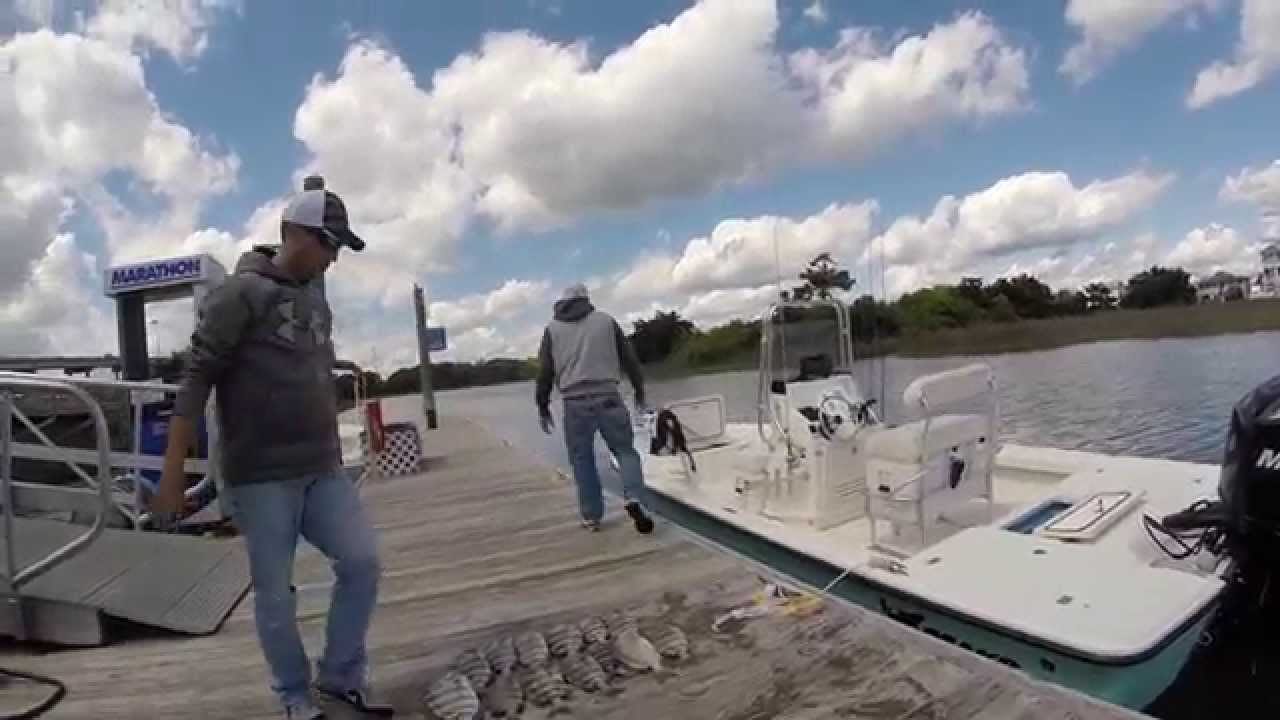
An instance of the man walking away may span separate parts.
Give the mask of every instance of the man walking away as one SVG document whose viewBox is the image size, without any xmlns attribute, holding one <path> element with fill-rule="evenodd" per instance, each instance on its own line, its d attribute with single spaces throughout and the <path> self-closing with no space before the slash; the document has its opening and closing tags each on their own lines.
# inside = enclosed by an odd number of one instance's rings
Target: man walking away
<svg viewBox="0 0 1280 720">
<path fill-rule="evenodd" d="M 221 466 L 234 522 L 246 541 L 253 587 L 256 632 L 272 677 L 271 685 L 290 720 L 317 720 L 325 715 L 312 704 L 310 668 L 296 623 L 296 594 L 292 582 L 296 544 L 300 535 L 330 559 L 336 579 L 328 615 L 323 657 L 318 666 L 316 689 L 365 713 L 390 717 L 391 706 L 371 703 L 368 696 L 365 639 L 375 605 L 380 569 L 374 534 L 354 486 L 343 474 L 337 426 L 331 310 L 315 280 L 335 261 L 342 246 L 361 252 L 365 243 L 349 229 L 345 205 L 314 176 L 284 210 L 281 225 L 282 249 L 258 247 L 242 255 L 234 274 L 208 296 L 194 334 L 172 421 L 161 482 L 152 509 L 161 516 L 182 510 L 183 464 L 211 390 L 216 388 Z"/>
<path fill-rule="evenodd" d="M 651 533 L 655 525 L 643 507 L 644 487 L 640 458 L 634 446 L 630 414 L 621 398 L 619 388 L 624 372 L 633 386 L 637 407 L 645 406 L 643 378 L 638 360 L 627 338 L 613 317 L 594 308 L 584 285 L 576 284 L 566 289 L 561 299 L 554 304 L 554 318 L 544 331 L 539 352 L 540 370 L 536 385 L 536 401 L 543 431 L 549 435 L 555 425 L 549 408 L 553 384 L 563 398 L 564 437 L 577 488 L 582 526 L 594 531 L 598 530 L 605 509 L 594 449 L 595 432 L 599 432 L 620 466 L 626 509 L 638 532 Z"/>
</svg>

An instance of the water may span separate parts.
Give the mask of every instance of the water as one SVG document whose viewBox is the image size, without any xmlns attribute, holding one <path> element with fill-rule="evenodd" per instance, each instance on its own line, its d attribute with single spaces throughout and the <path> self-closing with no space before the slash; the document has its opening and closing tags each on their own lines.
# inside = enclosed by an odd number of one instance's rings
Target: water
<svg viewBox="0 0 1280 720">
<path fill-rule="evenodd" d="M 921 359 L 892 358 L 860 362 L 854 373 L 866 393 L 879 398 L 882 374 L 888 400 L 883 400 L 889 421 L 902 416 L 901 391 L 915 377 L 980 361 L 992 365 L 997 378 L 1003 438 L 1015 443 L 1212 463 L 1220 462 L 1226 424 L 1233 405 L 1251 388 L 1280 372 L 1280 332 L 1200 338 L 1098 343 L 1030 353 Z M 538 427 L 532 382 L 439 393 L 440 412 L 476 418 L 505 439 L 532 451 L 548 463 L 566 469 L 567 461 L 561 436 L 545 436 Z M 650 383 L 648 391 L 652 405 L 707 393 L 724 395 L 731 420 L 755 419 L 756 373 L 737 372 Z M 552 403 L 559 428 L 558 403 Z"/>
<path fill-rule="evenodd" d="M 881 398 L 888 422 L 902 417 L 901 391 L 914 377 L 979 361 L 990 363 L 996 375 L 1003 437 L 1009 442 L 1217 464 L 1220 460 L 1227 422 L 1233 405 L 1254 386 L 1280 373 L 1280 332 L 1216 337 L 1099 343 L 1031 353 L 922 359 L 893 358 L 861 362 L 855 369 L 855 377 L 870 396 Z M 1248 656 L 1232 647 L 1222 647 L 1188 667 L 1183 678 L 1146 712 L 1165 720 L 1252 714 L 1252 709 L 1274 701 L 1269 686 L 1280 672 L 1253 672 Z M 509 441 L 533 452 L 541 461 L 568 471 L 557 402 L 553 404 L 558 430 L 548 437 L 538 427 L 532 382 L 441 393 L 437 399 L 442 413 L 472 417 Z M 722 394 L 733 420 L 755 420 L 756 373 L 738 372 L 651 383 L 648 390 L 653 405 L 704 394 Z M 618 491 L 616 476 L 607 469 L 600 446 L 602 477 L 606 485 Z"/>
</svg>

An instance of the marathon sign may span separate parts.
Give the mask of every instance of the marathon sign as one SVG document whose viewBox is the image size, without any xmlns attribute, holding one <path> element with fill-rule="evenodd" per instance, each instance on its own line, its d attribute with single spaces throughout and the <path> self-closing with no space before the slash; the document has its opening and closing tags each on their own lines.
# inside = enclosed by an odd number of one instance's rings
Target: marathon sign
<svg viewBox="0 0 1280 720">
<path fill-rule="evenodd" d="M 157 288 L 202 282 L 208 278 L 212 259 L 205 255 L 194 255 L 125 266 L 121 266 L 108 269 L 105 274 L 106 286 L 105 291 L 108 296 Z"/>
</svg>

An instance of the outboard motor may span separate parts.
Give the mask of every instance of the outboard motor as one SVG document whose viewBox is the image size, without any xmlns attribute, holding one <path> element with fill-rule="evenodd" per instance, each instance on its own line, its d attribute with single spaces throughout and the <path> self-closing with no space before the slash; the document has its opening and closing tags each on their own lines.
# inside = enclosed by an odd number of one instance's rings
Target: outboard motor
<svg viewBox="0 0 1280 720">
<path fill-rule="evenodd" d="M 1280 375 L 1260 385 L 1239 401 L 1233 411 L 1227 437 L 1219 487 L 1232 554 L 1238 561 L 1263 566 L 1269 569 L 1280 568 Z"/>
<path fill-rule="evenodd" d="M 1211 632 L 1213 648 L 1201 654 L 1197 662 L 1183 670 L 1187 676 L 1212 677 L 1219 685 L 1228 680 L 1246 697 L 1255 694 L 1253 685 L 1273 682 L 1280 665 L 1280 588 L 1274 581 L 1280 580 L 1280 375 L 1257 386 L 1235 404 L 1230 418 L 1219 482 L 1219 502 L 1202 501 L 1158 521 L 1148 517 L 1145 522 L 1153 540 L 1173 557 L 1187 557 L 1204 549 L 1228 563 L 1225 576 L 1228 586 Z"/>
<path fill-rule="evenodd" d="M 1199 533 L 1197 548 L 1186 548 L 1193 552 L 1203 547 L 1228 555 L 1242 573 L 1270 575 L 1271 571 L 1280 568 L 1280 375 L 1254 388 L 1236 403 L 1230 418 L 1219 482 L 1219 502 L 1202 501 L 1184 510 L 1165 517 L 1161 522 L 1148 524 L 1175 538 L 1185 539 L 1191 534 Z"/>
</svg>

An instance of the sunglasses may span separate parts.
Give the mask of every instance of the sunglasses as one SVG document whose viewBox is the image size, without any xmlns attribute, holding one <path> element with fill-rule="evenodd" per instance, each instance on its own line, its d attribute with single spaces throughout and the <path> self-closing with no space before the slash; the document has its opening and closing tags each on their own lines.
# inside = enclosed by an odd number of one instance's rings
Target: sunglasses
<svg viewBox="0 0 1280 720">
<path fill-rule="evenodd" d="M 308 227 L 307 230 L 312 236 L 316 238 L 324 245 L 336 253 L 341 250 L 341 245 L 326 232 L 322 229 Z"/>
</svg>

